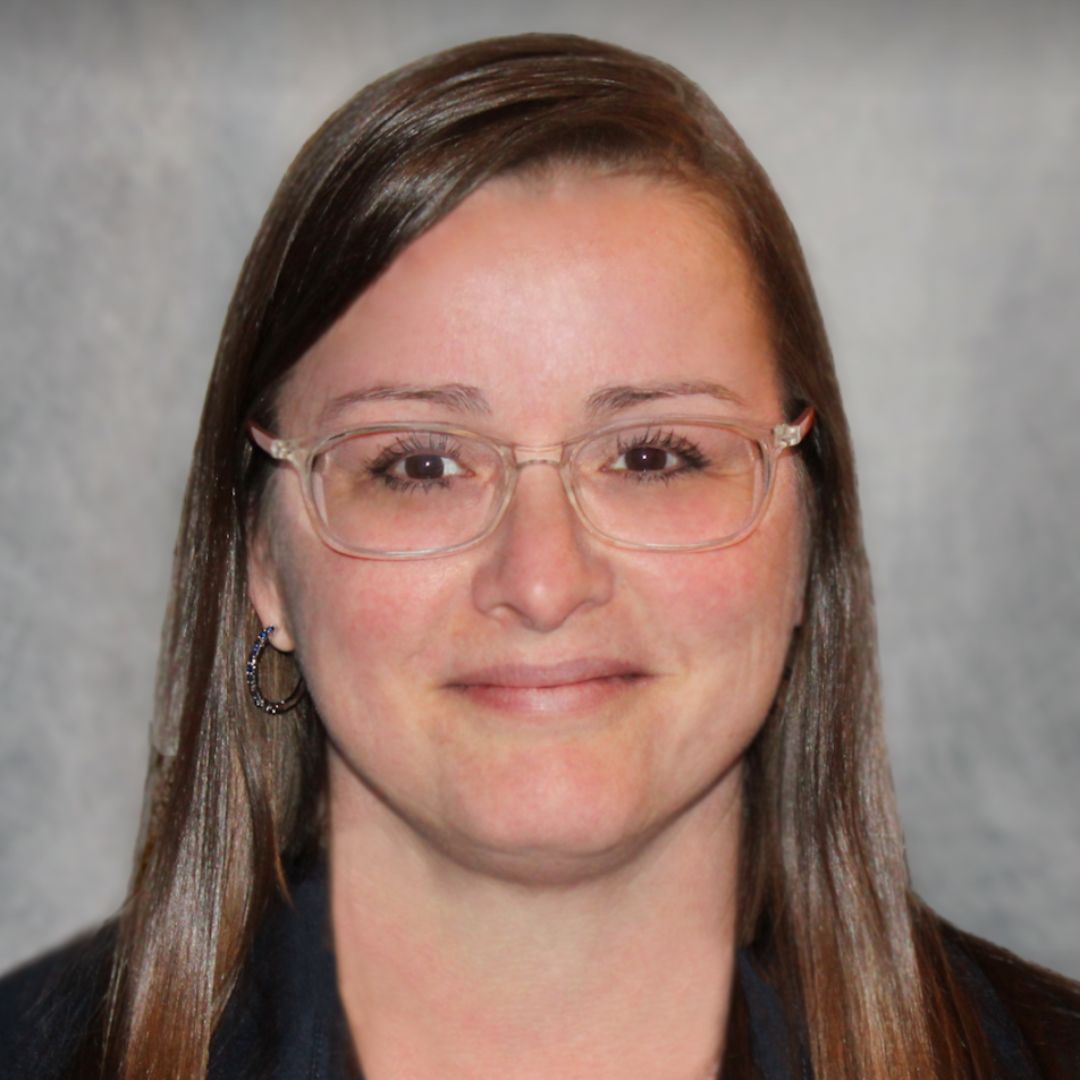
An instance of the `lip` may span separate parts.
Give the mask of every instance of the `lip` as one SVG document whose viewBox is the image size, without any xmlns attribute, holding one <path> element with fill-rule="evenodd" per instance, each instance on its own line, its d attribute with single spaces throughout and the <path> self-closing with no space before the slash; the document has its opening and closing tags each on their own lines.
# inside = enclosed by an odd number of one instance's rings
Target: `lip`
<svg viewBox="0 0 1080 1080">
<path fill-rule="evenodd" d="M 621 660 L 601 658 L 579 658 L 548 665 L 513 663 L 493 665 L 474 670 L 451 680 L 451 685 L 456 687 L 487 686 L 513 688 L 549 688 L 603 679 L 643 676 L 647 673 L 637 664 Z"/>
<path fill-rule="evenodd" d="M 575 713 L 603 705 L 650 676 L 639 664 L 612 658 L 579 658 L 548 665 L 513 663 L 496 664 L 472 670 L 454 678 L 447 684 L 450 689 L 460 692 L 475 704 L 507 712 L 540 715 Z"/>
</svg>

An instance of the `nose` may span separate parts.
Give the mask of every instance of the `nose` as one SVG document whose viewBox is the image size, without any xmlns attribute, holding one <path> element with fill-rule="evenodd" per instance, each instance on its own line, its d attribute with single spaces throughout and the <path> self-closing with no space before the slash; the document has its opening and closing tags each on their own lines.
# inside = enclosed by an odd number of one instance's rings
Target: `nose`
<svg viewBox="0 0 1080 1080">
<path fill-rule="evenodd" d="M 585 530 L 568 499 L 556 467 L 544 467 L 548 462 L 534 461 L 520 468 L 513 500 L 495 533 L 478 549 L 483 559 L 473 578 L 473 600 L 480 611 L 538 632 L 550 632 L 560 627 L 577 612 L 605 603 L 611 598 L 613 574 L 606 552 Z"/>
</svg>

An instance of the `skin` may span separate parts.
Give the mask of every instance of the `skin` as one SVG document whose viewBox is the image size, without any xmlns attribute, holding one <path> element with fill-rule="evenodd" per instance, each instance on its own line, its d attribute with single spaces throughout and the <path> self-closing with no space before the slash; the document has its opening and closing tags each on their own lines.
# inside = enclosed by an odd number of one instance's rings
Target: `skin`
<svg viewBox="0 0 1080 1080">
<path fill-rule="evenodd" d="M 750 537 L 718 552 L 664 553 L 618 549 L 586 532 L 567 503 L 556 469 L 524 468 L 508 516 L 483 544 L 451 556 L 402 562 L 350 558 L 328 548 L 312 530 L 292 469 L 277 470 L 249 566 L 251 598 L 279 648 L 294 650 L 329 737 L 331 905 L 343 1002 L 368 1077 L 665 1077 L 688 1080 L 704 1075 L 718 1055 L 732 976 L 741 761 L 772 703 L 804 590 L 804 541 L 797 465 L 784 455 L 766 515 Z M 700 198 L 649 178 L 561 172 L 542 180 L 500 179 L 483 187 L 405 251 L 298 364 L 280 399 L 278 434 L 291 437 L 386 420 L 446 421 L 517 444 L 552 445 L 611 419 L 681 413 L 773 423 L 784 420 L 766 325 L 742 254 Z M 465 383 L 481 389 L 490 410 L 463 415 L 436 401 L 357 400 L 323 421 L 327 403 L 365 387 Z M 696 393 L 640 402 L 616 416 L 591 416 L 585 401 L 602 386 L 707 381 L 728 388 L 729 401 Z M 628 667 L 633 677 L 574 679 L 542 687 L 544 670 L 583 659 Z"/>
</svg>

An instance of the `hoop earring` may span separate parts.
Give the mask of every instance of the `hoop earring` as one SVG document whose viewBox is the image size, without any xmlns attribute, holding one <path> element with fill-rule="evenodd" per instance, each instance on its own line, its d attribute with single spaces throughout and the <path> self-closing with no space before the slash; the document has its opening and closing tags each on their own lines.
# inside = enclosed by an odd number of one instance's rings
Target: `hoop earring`
<svg viewBox="0 0 1080 1080">
<path fill-rule="evenodd" d="M 303 696 L 306 690 L 302 675 L 293 690 L 285 699 L 274 701 L 264 698 L 259 688 L 257 670 L 259 659 L 275 627 L 267 626 L 257 635 L 245 667 L 246 679 L 250 695 L 255 706 L 268 714 L 276 715 L 289 711 L 297 705 Z"/>
</svg>

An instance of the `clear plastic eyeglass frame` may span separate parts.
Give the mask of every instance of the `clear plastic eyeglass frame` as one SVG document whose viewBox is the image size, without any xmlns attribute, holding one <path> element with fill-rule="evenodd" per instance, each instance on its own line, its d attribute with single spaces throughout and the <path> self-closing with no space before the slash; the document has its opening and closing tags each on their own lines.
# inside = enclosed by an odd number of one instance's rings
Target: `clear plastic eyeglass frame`
<svg viewBox="0 0 1080 1080">
<path fill-rule="evenodd" d="M 637 550 L 690 552 L 712 550 L 730 546 L 746 538 L 760 522 L 771 498 L 778 459 L 805 439 L 814 422 L 816 410 L 808 406 L 794 422 L 769 425 L 736 420 L 683 415 L 665 415 L 627 420 L 598 428 L 568 441 L 548 446 L 529 446 L 502 442 L 453 425 L 412 421 L 390 422 L 351 428 L 335 434 L 281 439 L 251 422 L 248 431 L 256 446 L 269 456 L 294 468 L 300 481 L 302 497 L 311 522 L 322 541 L 333 550 L 352 557 L 383 560 L 406 560 L 446 556 L 470 548 L 487 539 L 498 527 L 512 501 L 519 471 L 532 465 L 550 465 L 559 471 L 566 497 L 587 531 L 615 547 Z M 761 474 L 758 497 L 750 517 L 737 532 L 692 544 L 653 544 L 624 539 L 602 529 L 583 509 L 575 480 L 575 460 L 579 451 L 595 439 L 630 429 L 645 425 L 686 424 L 731 430 L 755 442 L 760 449 Z M 480 532 L 452 545 L 414 550 L 375 550 L 351 545 L 336 537 L 320 511 L 313 484 L 315 461 L 337 444 L 362 434 L 420 431 L 473 440 L 497 453 L 501 466 L 488 519 Z"/>
</svg>

